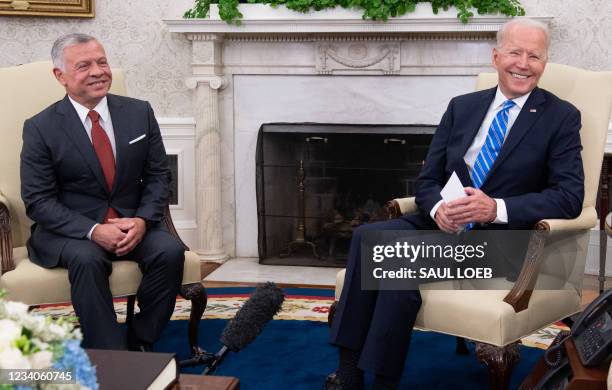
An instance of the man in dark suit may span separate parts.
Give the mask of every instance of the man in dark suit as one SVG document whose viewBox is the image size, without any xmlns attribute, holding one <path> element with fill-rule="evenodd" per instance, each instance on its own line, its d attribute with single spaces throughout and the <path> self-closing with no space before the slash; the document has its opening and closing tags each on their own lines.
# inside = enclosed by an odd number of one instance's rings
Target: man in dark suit
<svg viewBox="0 0 612 390">
<path fill-rule="evenodd" d="M 506 23 L 498 33 L 492 60 L 498 74 L 498 87 L 457 97 L 450 102 L 433 138 L 422 170 L 417 181 L 416 200 L 420 213 L 394 220 L 362 226 L 353 235 L 343 290 L 331 330 L 331 342 L 339 347 L 340 361 L 338 370 L 327 378 L 325 388 L 330 389 L 357 389 L 363 387 L 363 374 L 367 369 L 375 374 L 374 388 L 397 388 L 407 355 L 411 332 L 421 301 L 419 291 L 367 291 L 361 289 L 360 240 L 365 230 L 437 229 L 453 234 L 467 225 L 473 229 L 487 229 L 492 223 L 496 229 L 530 229 L 540 220 L 547 218 L 573 218 L 578 216 L 582 208 L 584 191 L 580 136 L 580 113 L 575 107 L 536 86 L 546 66 L 549 37 L 546 25 L 528 19 L 518 19 Z M 457 172 L 467 196 L 447 203 L 443 201 L 440 192 L 453 172 Z"/>
<path fill-rule="evenodd" d="M 68 270 L 71 287 L 71 299 L 82 328 L 84 348 L 150 350 L 172 314 L 183 273 L 184 249 L 160 222 L 168 201 L 170 174 L 159 128 L 150 105 L 144 101 L 108 94 L 113 79 L 103 46 L 93 37 L 83 34 L 69 34 L 56 40 L 52 48 L 53 74 L 68 92 L 65 97 L 25 122 L 23 132 L 23 148 L 21 154 L 21 188 L 27 214 L 34 222 L 27 249 L 33 262 L 48 268 L 60 266 Z M 136 294 L 140 310 L 126 333 L 117 323 L 108 279 L 112 270 L 112 261 L 124 259 L 136 261 L 144 276 Z"/>
</svg>

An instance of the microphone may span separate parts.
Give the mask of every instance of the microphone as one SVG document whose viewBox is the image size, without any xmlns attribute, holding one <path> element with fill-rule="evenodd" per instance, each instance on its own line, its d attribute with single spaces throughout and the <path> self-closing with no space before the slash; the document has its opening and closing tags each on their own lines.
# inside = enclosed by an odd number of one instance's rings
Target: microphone
<svg viewBox="0 0 612 390">
<path fill-rule="evenodd" d="M 226 326 L 221 336 L 221 342 L 233 352 L 238 352 L 255 339 L 261 332 L 265 326 L 281 308 L 284 298 L 283 291 L 272 282 L 268 282 L 258 286 L 252 295 L 238 311 L 235 316 Z"/>
<path fill-rule="evenodd" d="M 220 338 L 223 345 L 219 351 L 204 361 L 207 366 L 202 375 L 212 374 L 230 351 L 237 352 L 241 350 L 254 340 L 262 331 L 266 325 L 280 310 L 284 299 L 284 292 L 272 282 L 268 282 L 258 285 L 250 297 L 237 312 L 233 319 L 231 319 L 224 329 Z"/>
</svg>

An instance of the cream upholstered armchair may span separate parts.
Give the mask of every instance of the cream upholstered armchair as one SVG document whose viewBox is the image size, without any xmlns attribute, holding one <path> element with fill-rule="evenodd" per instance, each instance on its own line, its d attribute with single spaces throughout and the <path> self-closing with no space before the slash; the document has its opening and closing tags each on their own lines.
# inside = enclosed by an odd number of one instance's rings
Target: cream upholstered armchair
<svg viewBox="0 0 612 390">
<path fill-rule="evenodd" d="M 612 106 L 612 72 L 592 72 L 568 66 L 550 63 L 539 83 L 541 87 L 572 103 L 581 111 L 582 119 L 581 139 L 583 147 L 582 156 L 585 175 L 585 196 L 581 216 L 572 220 L 542 220 L 535 226 L 529 249 L 522 269 L 516 283 L 506 282 L 507 290 L 446 290 L 421 287 L 422 305 L 416 320 L 415 327 L 432 331 L 458 336 L 458 352 L 467 353 L 462 338 L 475 341 L 477 358 L 488 366 L 492 388 L 507 388 L 512 368 L 519 358 L 518 342 L 523 338 L 550 324 L 570 316 L 580 311 L 581 297 L 580 283 L 584 271 L 589 230 L 597 225 L 595 206 L 600 171 Z M 573 272 L 574 284 L 563 289 L 549 290 L 536 288 L 536 284 L 555 272 L 555 268 Z M 389 206 L 392 216 L 418 211 L 413 197 L 392 200 Z M 555 240 L 558 232 L 573 231 L 575 240 L 569 247 L 551 244 L 552 250 L 544 244 Z M 479 74 L 477 85 L 478 90 L 492 87 L 497 84 L 497 73 Z M 562 257 L 577 248 L 576 254 L 569 264 L 544 263 L 544 259 Z M 335 292 L 336 300 L 340 297 L 344 281 L 344 270 L 338 273 Z M 329 315 L 333 321 L 333 307 Z"/>
<path fill-rule="evenodd" d="M 31 306 L 66 302 L 70 302 L 70 288 L 67 271 L 61 268 L 45 269 L 29 261 L 25 245 L 30 233 L 31 221 L 27 218 L 24 205 L 20 196 L 20 179 L 19 168 L 22 143 L 22 129 L 24 121 L 65 95 L 65 91 L 52 75 L 52 62 L 37 62 L 14 67 L 0 68 L 0 243 L 1 267 L 0 288 L 6 290 L 8 299 L 23 302 Z M 185 264 L 181 291 L 181 295 L 192 302 L 189 330 L 189 339 L 192 353 L 197 356 L 202 352 L 198 345 L 198 326 L 206 305 L 206 292 L 201 282 L 199 257 L 185 246 Z M 110 279 L 110 287 L 114 297 L 128 296 L 127 322 L 131 321 L 134 311 L 135 295 L 142 277 L 136 262 L 124 261 L 115 261 Z M 111 93 L 126 95 L 123 70 L 115 70 Z M 169 230 L 178 238 L 171 219 L 167 207 L 164 221 Z"/>
</svg>

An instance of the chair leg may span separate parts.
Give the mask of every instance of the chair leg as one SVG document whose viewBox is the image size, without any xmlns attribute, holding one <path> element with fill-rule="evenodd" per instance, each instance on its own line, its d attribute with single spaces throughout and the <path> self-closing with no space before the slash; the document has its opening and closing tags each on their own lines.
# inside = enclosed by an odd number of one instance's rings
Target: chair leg
<svg viewBox="0 0 612 390">
<path fill-rule="evenodd" d="M 198 344 L 198 329 L 201 318 L 205 310 L 207 302 L 207 295 L 205 287 L 200 283 L 194 283 L 181 286 L 180 295 L 184 298 L 191 301 L 191 309 L 188 330 L 188 334 L 191 353 L 195 358 L 205 352 Z"/>
<path fill-rule="evenodd" d="M 518 342 L 513 343 L 502 347 L 498 347 L 490 344 L 475 342 L 476 355 L 478 360 L 488 366 L 490 384 L 492 390 L 506 390 L 509 386 L 512 370 L 516 364 L 520 359 L 520 352 Z"/>
<path fill-rule="evenodd" d="M 467 347 L 466 340 L 462 337 L 456 337 L 456 353 L 460 355 L 468 355 L 469 351 Z"/>
<path fill-rule="evenodd" d="M 132 324 L 132 320 L 133 322 L 135 303 L 136 297 L 135 295 L 131 295 L 127 298 L 126 319 L 126 324 L 129 328 Z"/>
</svg>

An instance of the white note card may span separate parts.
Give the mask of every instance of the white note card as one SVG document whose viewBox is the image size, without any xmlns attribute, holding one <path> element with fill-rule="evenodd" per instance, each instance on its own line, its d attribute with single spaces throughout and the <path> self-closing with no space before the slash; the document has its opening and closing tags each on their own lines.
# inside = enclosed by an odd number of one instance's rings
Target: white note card
<svg viewBox="0 0 612 390">
<path fill-rule="evenodd" d="M 440 194 L 445 202 L 449 202 L 463 197 L 467 196 L 465 193 L 464 188 L 456 172 L 453 172 L 451 176 L 448 181 L 444 187 L 440 192 Z"/>
</svg>

